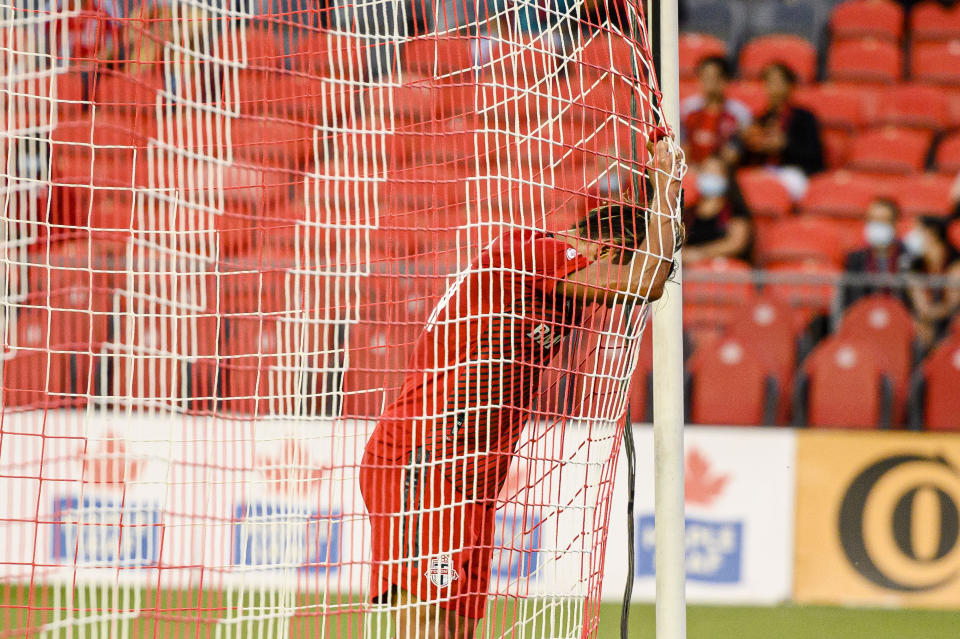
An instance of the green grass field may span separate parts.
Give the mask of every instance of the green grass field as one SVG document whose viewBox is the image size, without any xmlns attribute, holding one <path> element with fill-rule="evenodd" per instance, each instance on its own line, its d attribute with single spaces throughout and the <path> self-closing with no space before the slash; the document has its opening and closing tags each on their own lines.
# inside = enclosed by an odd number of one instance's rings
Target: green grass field
<svg viewBox="0 0 960 639">
<path fill-rule="evenodd" d="M 221 638 L 381 639 L 391 636 L 381 624 L 381 632 L 360 632 L 362 615 L 353 613 L 324 618 L 314 613 L 321 609 L 317 596 L 298 596 L 294 606 L 304 614 L 291 619 L 279 609 L 289 610 L 292 601 L 282 601 L 274 596 L 227 596 L 212 592 L 154 592 L 132 589 L 91 591 L 87 589 L 77 590 L 75 606 L 91 612 L 82 614 L 88 623 L 45 625 L 53 621 L 52 610 L 64 605 L 51 587 L 34 591 L 28 625 L 27 607 L 28 589 L 23 587 L 0 587 L 0 638 L 23 637 L 50 639 L 63 637 L 120 638 L 156 637 L 162 639 L 212 637 Z M 783 606 L 770 608 L 691 606 L 688 613 L 688 639 L 957 639 L 960 635 L 960 611 L 887 610 L 800 606 Z M 551 628 L 564 627 L 559 612 L 547 620 L 542 617 L 502 636 L 501 613 L 490 615 L 484 637 L 504 636 L 533 639 L 576 634 L 568 632 L 550 632 Z M 654 638 L 654 608 L 650 605 L 634 605 L 631 614 L 631 638 Z M 620 607 L 614 603 L 601 606 L 599 638 L 619 638 Z M 156 606 L 167 611 L 161 618 L 134 614 L 124 618 L 104 616 L 103 610 L 146 609 Z M 239 603 L 246 613 L 237 613 Z M 343 602 L 348 608 L 355 602 Z M 328 601 L 322 609 L 330 610 Z"/>
</svg>

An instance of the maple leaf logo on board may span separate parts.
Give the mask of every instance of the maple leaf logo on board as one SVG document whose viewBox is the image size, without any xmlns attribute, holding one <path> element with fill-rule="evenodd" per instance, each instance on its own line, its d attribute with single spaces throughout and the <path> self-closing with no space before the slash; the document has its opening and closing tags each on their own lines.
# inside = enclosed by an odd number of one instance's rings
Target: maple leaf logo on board
<svg viewBox="0 0 960 639">
<path fill-rule="evenodd" d="M 269 485 L 275 491 L 285 493 L 293 493 L 307 489 L 310 485 L 322 479 L 333 467 L 329 464 L 324 462 L 318 463 L 314 461 L 306 450 L 301 446 L 300 442 L 294 439 L 287 439 L 278 455 L 267 457 L 258 457 L 257 463 Z"/>
<path fill-rule="evenodd" d="M 722 493 L 731 477 L 727 474 L 714 474 L 710 466 L 709 460 L 696 448 L 691 448 L 686 456 L 685 471 L 685 495 L 687 503 L 707 506 L 711 505 Z"/>
<path fill-rule="evenodd" d="M 90 444 L 85 455 L 81 450 L 80 455 L 83 460 L 83 480 L 89 483 L 114 486 L 122 484 L 126 481 L 135 481 L 143 465 L 139 460 L 128 460 L 125 441 L 111 433 L 107 433 L 106 438 Z"/>
</svg>

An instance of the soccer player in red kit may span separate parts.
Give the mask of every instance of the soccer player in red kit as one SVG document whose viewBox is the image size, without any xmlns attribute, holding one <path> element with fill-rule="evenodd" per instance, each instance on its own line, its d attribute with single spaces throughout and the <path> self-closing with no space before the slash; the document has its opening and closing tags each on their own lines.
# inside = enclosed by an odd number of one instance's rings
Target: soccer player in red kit
<svg viewBox="0 0 960 639">
<path fill-rule="evenodd" d="M 359 476 L 361 491 L 370 515 L 373 551 L 371 593 L 375 601 L 388 603 L 396 610 L 397 638 L 471 639 L 485 611 L 492 556 L 496 499 L 504 482 L 544 368 L 576 325 L 585 306 L 595 302 L 611 305 L 626 299 L 658 299 L 671 270 L 676 241 L 674 231 L 680 184 L 674 175 L 679 161 L 673 140 L 662 140 L 653 148 L 655 161 L 648 173 L 652 216 L 632 205 L 617 205 L 595 209 L 571 232 L 554 235 L 531 231 L 512 231 L 492 242 L 440 299 L 415 347 L 411 369 L 396 400 L 383 412 L 365 450 Z"/>
</svg>

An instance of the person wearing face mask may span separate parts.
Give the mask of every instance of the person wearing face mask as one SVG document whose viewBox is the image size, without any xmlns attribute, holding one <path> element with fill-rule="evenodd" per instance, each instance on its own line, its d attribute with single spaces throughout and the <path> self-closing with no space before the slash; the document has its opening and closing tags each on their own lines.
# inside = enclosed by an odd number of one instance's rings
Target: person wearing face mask
<svg viewBox="0 0 960 639">
<path fill-rule="evenodd" d="M 863 235 L 866 247 L 852 252 L 846 256 L 844 268 L 846 273 L 853 275 L 874 274 L 897 274 L 903 271 L 905 253 L 903 245 L 897 238 L 895 226 L 900 214 L 899 207 L 895 201 L 885 198 L 877 198 L 871 202 L 867 209 Z M 844 309 L 863 296 L 881 292 L 903 297 L 902 289 L 879 286 L 854 279 L 842 289 Z"/>
<path fill-rule="evenodd" d="M 947 277 L 946 283 L 931 284 L 919 279 L 913 281 L 907 290 L 909 303 L 914 313 L 917 335 L 924 347 L 929 347 L 945 332 L 953 316 L 960 308 L 960 253 L 950 244 L 947 233 L 948 219 L 939 217 L 927 216 L 918 219 L 917 225 L 904 237 L 904 246 L 911 258 L 910 273 Z"/>
<path fill-rule="evenodd" d="M 749 260 L 752 238 L 752 224 L 750 213 L 736 184 L 725 162 L 714 154 L 704 160 L 700 167 L 696 184 L 699 197 L 685 212 L 687 240 L 683 255 L 684 262 L 688 264 L 718 257 L 732 258 Z"/>
</svg>

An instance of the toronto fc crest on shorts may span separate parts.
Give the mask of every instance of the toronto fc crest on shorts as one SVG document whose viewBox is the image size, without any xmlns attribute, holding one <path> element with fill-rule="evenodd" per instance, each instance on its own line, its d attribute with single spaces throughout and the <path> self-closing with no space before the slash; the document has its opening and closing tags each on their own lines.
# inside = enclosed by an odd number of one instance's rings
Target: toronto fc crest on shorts
<svg viewBox="0 0 960 639">
<path fill-rule="evenodd" d="M 454 569 L 452 559 L 449 554 L 442 554 L 437 557 L 430 559 L 428 569 L 425 575 L 433 584 L 439 588 L 447 588 L 451 583 L 459 578 L 457 571 Z"/>
</svg>

